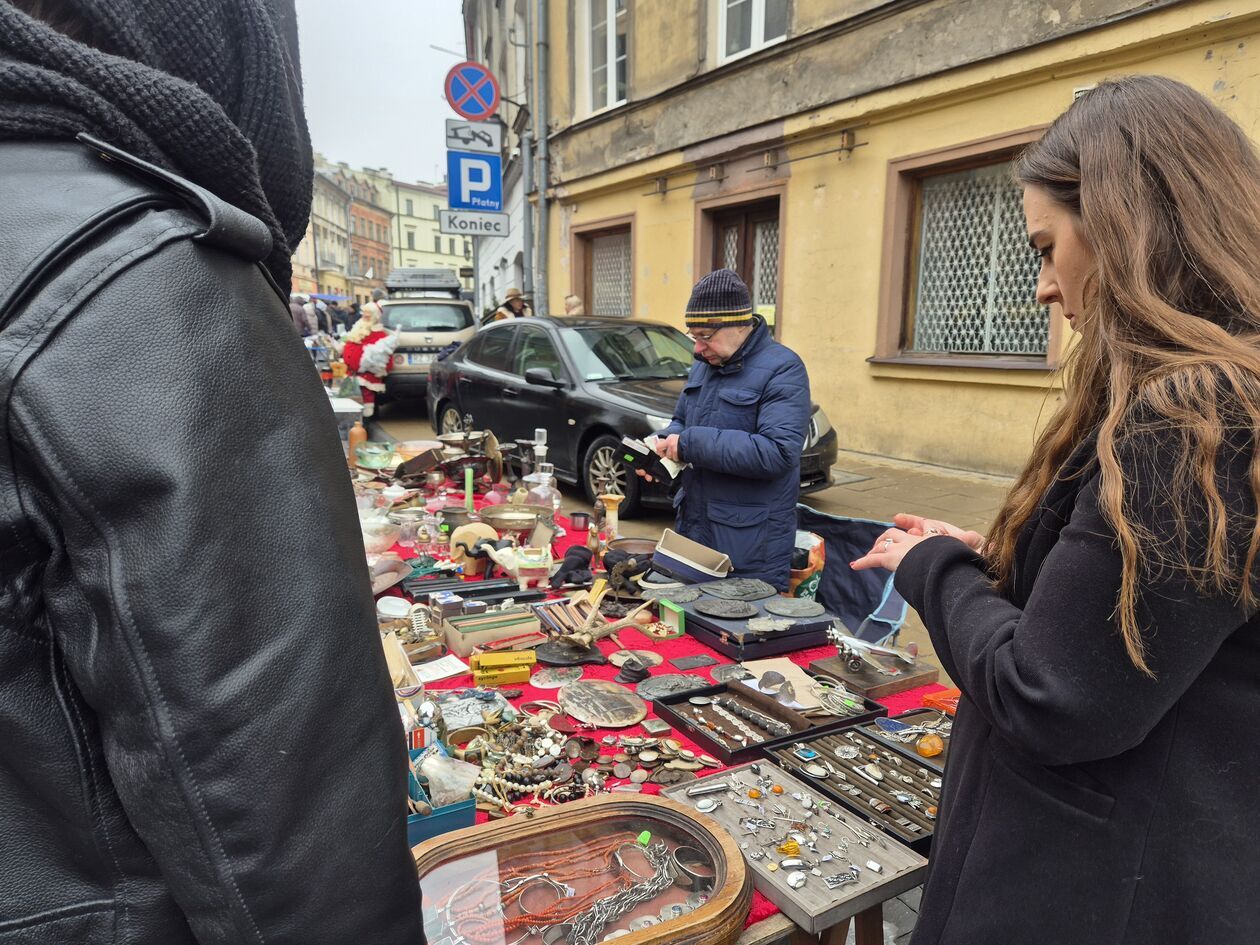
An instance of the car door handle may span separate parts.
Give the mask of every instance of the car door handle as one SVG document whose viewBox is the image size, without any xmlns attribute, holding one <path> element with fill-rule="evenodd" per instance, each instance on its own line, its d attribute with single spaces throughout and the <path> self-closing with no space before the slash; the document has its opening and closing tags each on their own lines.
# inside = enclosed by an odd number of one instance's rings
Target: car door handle
<svg viewBox="0 0 1260 945">
<path fill-rule="evenodd" d="M 503 397 L 512 397 L 514 398 L 519 396 L 519 391 L 516 389 L 508 387 L 503 389 Z"/>
<path fill-rule="evenodd" d="M 465 385 L 473 383 L 470 378 L 462 376 L 458 378 L 458 384 Z"/>
</svg>

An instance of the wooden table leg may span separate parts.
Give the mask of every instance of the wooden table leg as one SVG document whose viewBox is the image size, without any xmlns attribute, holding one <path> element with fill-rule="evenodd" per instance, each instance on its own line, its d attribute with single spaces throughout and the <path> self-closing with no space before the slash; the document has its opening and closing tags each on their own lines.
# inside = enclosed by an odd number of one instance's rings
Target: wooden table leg
<svg viewBox="0 0 1260 945">
<path fill-rule="evenodd" d="M 851 919 L 847 918 L 839 923 L 823 931 L 818 939 L 819 945 L 844 945 L 846 940 L 851 921 Z"/>
<path fill-rule="evenodd" d="M 882 903 L 878 903 L 859 913 L 855 917 L 855 945 L 884 945 L 882 914 Z"/>
</svg>

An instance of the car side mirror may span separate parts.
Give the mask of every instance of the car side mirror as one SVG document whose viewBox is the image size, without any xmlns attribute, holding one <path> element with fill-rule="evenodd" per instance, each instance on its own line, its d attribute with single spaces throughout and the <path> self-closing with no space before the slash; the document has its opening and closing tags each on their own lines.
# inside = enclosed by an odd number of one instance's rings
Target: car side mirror
<svg viewBox="0 0 1260 945">
<path fill-rule="evenodd" d="M 539 386 L 560 389 L 567 386 L 565 382 L 557 378 L 551 370 L 546 368 L 530 368 L 525 371 L 524 378 L 527 383 Z"/>
</svg>

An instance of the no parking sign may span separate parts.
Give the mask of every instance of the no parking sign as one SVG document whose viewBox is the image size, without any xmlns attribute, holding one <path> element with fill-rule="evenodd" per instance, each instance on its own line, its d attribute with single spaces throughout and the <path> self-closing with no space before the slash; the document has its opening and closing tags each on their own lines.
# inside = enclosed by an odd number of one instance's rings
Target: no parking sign
<svg viewBox="0 0 1260 945">
<path fill-rule="evenodd" d="M 446 99 L 456 113 L 467 120 L 478 121 L 484 120 L 495 114 L 500 104 L 500 92 L 496 79 L 488 68 L 476 62 L 466 61 L 455 66 L 448 72 L 445 83 Z"/>
</svg>

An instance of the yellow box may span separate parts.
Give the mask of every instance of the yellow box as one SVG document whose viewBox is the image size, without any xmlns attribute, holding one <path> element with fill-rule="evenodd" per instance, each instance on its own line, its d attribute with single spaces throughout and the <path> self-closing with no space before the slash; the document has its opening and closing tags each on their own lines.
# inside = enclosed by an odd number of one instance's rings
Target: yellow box
<svg viewBox="0 0 1260 945">
<path fill-rule="evenodd" d="M 471 670 L 478 671 L 496 670 L 522 666 L 528 667 L 536 664 L 536 654 L 532 651 L 506 651 L 508 652 L 474 653 L 470 658 L 469 662 Z"/>
<path fill-rule="evenodd" d="M 499 686 L 526 682 L 530 679 L 531 666 L 522 665 L 473 672 L 474 685 L 479 686 Z"/>
</svg>

